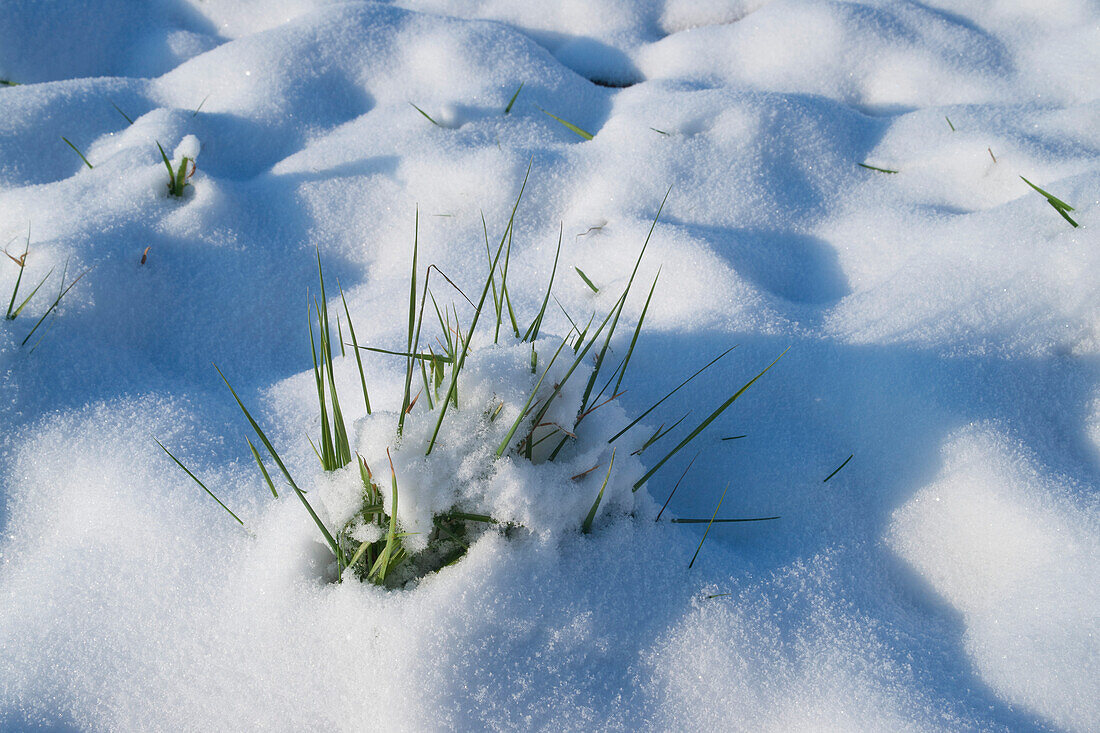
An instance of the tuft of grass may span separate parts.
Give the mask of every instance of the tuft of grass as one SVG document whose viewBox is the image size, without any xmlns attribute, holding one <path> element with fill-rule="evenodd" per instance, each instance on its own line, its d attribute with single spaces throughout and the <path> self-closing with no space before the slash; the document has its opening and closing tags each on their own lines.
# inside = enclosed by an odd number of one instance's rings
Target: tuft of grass
<svg viewBox="0 0 1100 733">
<path fill-rule="evenodd" d="M 522 81 L 521 83 L 512 96 L 504 109 L 503 114 L 505 115 L 509 115 L 519 95 L 523 88 L 524 84 Z"/>
<path fill-rule="evenodd" d="M 244 526 L 243 521 L 231 510 L 192 472 L 162 444 L 158 439 L 154 438 L 154 440 L 167 455 L 211 497 L 242 526 Z"/>
<path fill-rule="evenodd" d="M 90 169 L 94 169 L 94 167 L 80 150 L 69 140 L 63 136 L 61 138 L 81 159 L 86 166 Z"/>
<path fill-rule="evenodd" d="M 594 136 L 576 125 L 561 118 L 540 107 L 538 107 L 543 113 L 552 118 L 571 131 L 585 140 L 592 140 Z"/>
<path fill-rule="evenodd" d="M 194 175 L 196 167 L 193 162 L 187 156 L 183 157 L 177 169 L 173 170 L 171 162 L 165 152 L 159 141 L 156 144 L 169 174 L 168 189 L 169 195 L 179 198 L 183 197 L 185 189 L 192 184 L 187 181 Z M 188 172 L 188 164 L 191 164 L 190 172 Z"/>
<path fill-rule="evenodd" d="M 890 169 L 883 168 L 870 165 L 863 163 L 857 163 L 857 165 L 866 169 L 878 172 L 889 174 L 896 174 L 900 172 L 898 170 Z"/>
<path fill-rule="evenodd" d="M 832 478 L 842 469 L 847 465 L 854 456 L 854 454 L 851 454 L 833 471 L 823 480 L 823 484 L 827 482 Z"/>
<path fill-rule="evenodd" d="M 1034 184 L 1024 177 L 1020 176 L 1023 181 L 1033 189 L 1043 196 L 1047 201 L 1063 218 L 1075 228 L 1080 225 L 1067 213 L 1075 210 L 1073 207 Z"/>
<path fill-rule="evenodd" d="M 434 125 L 438 126 L 442 126 L 426 112 L 421 108 L 414 103 L 409 102 L 421 115 Z"/>
<path fill-rule="evenodd" d="M 12 87 L 21 85 L 20 83 L 8 79 L 4 79 L 0 78 L 0 87 Z"/>
<path fill-rule="evenodd" d="M 603 369 L 614 333 L 669 193 L 663 199 L 622 293 L 598 322 L 594 312 L 583 329 L 566 313 L 572 326 L 548 360 L 537 343 L 559 264 L 563 229 L 561 225 L 552 272 L 537 313 L 522 335 L 508 292 L 508 266 L 517 215 L 531 171 L 529 165 L 504 230 L 494 251 L 483 223 L 489 268 L 475 304 L 446 274 L 431 264 L 419 275 L 419 243 L 417 211 L 409 283 L 409 311 L 404 351 L 359 345 L 342 287 L 340 296 L 360 374 L 365 406 L 370 409 L 360 349 L 405 358 L 406 369 L 395 439 L 399 444 L 425 432 L 404 429 L 410 422 L 427 418 L 424 456 L 430 456 L 437 444 L 443 422 L 451 409 L 460 409 L 459 383 L 479 325 L 491 308 L 496 318 L 493 342 L 498 341 L 502 323 L 510 322 L 516 345 L 531 343 L 530 366 L 533 384 L 522 406 L 507 424 L 490 428 L 506 404 L 494 397 L 487 404 L 472 406 L 489 434 L 504 435 L 489 460 L 524 458 L 534 464 L 555 460 L 569 440 L 578 441 L 578 425 L 588 415 L 619 396 L 661 273 L 655 276 L 624 355 L 616 368 Z M 326 291 L 320 253 L 316 253 L 320 293 L 308 306 L 311 349 L 321 422 L 321 439 L 313 446 L 324 470 L 334 470 L 356 459 L 362 485 L 362 503 L 342 527 L 330 528 L 320 519 L 261 428 L 223 374 L 219 372 L 259 440 L 314 521 L 333 554 L 339 579 L 352 576 L 390 588 L 459 560 L 468 549 L 480 525 L 499 525 L 494 518 L 458 501 L 432 518 L 425 551 L 409 555 L 398 519 L 399 483 L 389 446 L 386 450 L 390 473 L 389 502 L 363 457 L 352 453 L 336 393 Z M 778 358 L 710 414 L 636 484 L 635 490 L 709 425 L 776 362 Z M 581 365 L 591 369 L 583 394 L 567 415 L 546 416 Z M 434 269 L 468 302 L 473 314 L 464 328 L 456 304 L 441 306 L 430 286 Z M 590 533 L 612 475 L 618 448 L 614 448 L 601 486 L 585 518 L 577 517 L 581 532 Z M 258 445 L 248 440 L 250 450 L 273 497 L 278 493 Z M 646 442 L 642 451 L 677 429 L 691 414 L 690 410 L 668 428 L 663 424 Z M 729 349 L 682 382 L 644 413 L 648 414 L 725 355 Z M 440 331 L 434 338 L 423 335 L 425 309 L 434 312 Z M 718 509 L 707 524 L 737 521 L 761 521 L 771 518 L 717 519 Z M 570 364 L 554 371 L 567 346 L 571 347 Z M 589 469 L 573 476 L 574 481 L 602 468 L 603 457 Z M 694 458 L 665 502 L 665 508 L 694 462 Z M 636 420 L 610 439 L 609 444 L 636 424 Z M 422 380 L 423 386 L 414 390 L 413 379 Z M 421 410 L 411 412 L 421 397 Z M 604 386 L 595 392 L 597 378 Z M 481 339 L 489 347 L 489 333 Z M 527 369 L 525 354 L 520 369 Z"/>
</svg>

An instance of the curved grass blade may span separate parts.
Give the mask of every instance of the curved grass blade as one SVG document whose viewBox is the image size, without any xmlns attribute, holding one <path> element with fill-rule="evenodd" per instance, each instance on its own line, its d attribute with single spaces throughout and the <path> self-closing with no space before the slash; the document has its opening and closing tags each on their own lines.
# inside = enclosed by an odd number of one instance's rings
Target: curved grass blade
<svg viewBox="0 0 1100 733">
<path fill-rule="evenodd" d="M 849 463 L 854 456 L 854 453 L 846 459 L 831 473 L 823 480 L 823 483 L 827 482 Z"/>
<path fill-rule="evenodd" d="M 158 440 L 155 437 L 154 440 L 168 456 L 196 482 L 209 495 L 227 512 L 240 524 L 243 526 L 243 521 L 233 512 L 196 476 Z"/>
<path fill-rule="evenodd" d="M 94 167 L 88 160 L 80 150 L 70 141 L 66 137 L 62 136 L 62 140 L 71 148 L 73 149 L 89 169 L 94 169 Z"/>
</svg>

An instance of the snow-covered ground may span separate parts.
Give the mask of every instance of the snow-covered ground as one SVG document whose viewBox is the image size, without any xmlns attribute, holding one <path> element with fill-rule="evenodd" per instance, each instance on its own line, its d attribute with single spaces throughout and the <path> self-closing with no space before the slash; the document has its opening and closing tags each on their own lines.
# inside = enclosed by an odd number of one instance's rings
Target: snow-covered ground
<svg viewBox="0 0 1100 733">
<path fill-rule="evenodd" d="M 614 0 L 331 3 L 320 0 L 3 0 L 0 4 L 0 78 L 20 85 L 0 87 L 0 240 L 16 259 L 31 242 L 19 302 L 53 269 L 19 317 L 0 326 L 0 729 L 103 730 L 1097 730 L 1100 726 L 1100 244 L 1100 8 L 1087 0 L 828 2 L 821 0 Z M 508 289 L 525 324 L 539 310 L 561 229 L 565 236 L 544 334 L 565 336 L 572 318 L 603 317 L 623 289 L 654 216 L 671 185 L 608 359 L 621 360 L 657 269 L 662 272 L 618 402 L 600 413 L 608 425 L 637 414 L 721 351 L 739 347 L 646 418 L 632 445 L 691 410 L 685 423 L 639 457 L 620 456 L 592 533 L 576 530 L 606 468 L 576 481 L 505 456 L 481 496 L 492 511 L 524 523 L 530 532 L 486 532 L 459 563 L 402 590 L 328 580 L 326 550 L 307 513 L 289 491 L 273 501 L 244 440 L 253 435 L 211 363 L 224 371 L 327 517 L 358 474 L 323 475 L 306 440 L 319 432 L 305 304 L 321 250 L 333 313 L 340 279 L 360 343 L 405 349 L 414 218 L 419 208 L 419 255 L 476 296 L 488 271 L 481 213 L 495 247 L 530 164 L 530 178 L 517 214 Z M 377 468 L 402 398 L 404 360 L 375 353 L 363 357 L 376 415 L 365 417 L 351 351 L 335 367 L 353 442 Z M 450 422 L 435 466 L 396 455 L 406 530 L 442 507 L 440 480 L 481 445 L 467 417 Z M 723 400 L 790 346 L 778 364 L 635 495 L 625 488 Z M 472 363 L 466 400 L 513 391 L 509 411 L 525 394 L 497 372 L 527 356 L 485 346 Z M 169 199 L 157 141 L 175 161 L 198 154 L 185 199 Z M 728 483 L 720 517 L 781 516 L 770 522 L 715 525 L 689 570 L 705 526 L 667 523 L 667 517 L 709 518 Z M 243 519 L 245 531 L 156 447 L 161 439 Z M 21 343 L 55 298 L 67 263 L 69 280 L 88 270 L 25 345 Z M 11 298 L 19 267 L 0 260 L 0 308 Z M 1020 176 L 1074 207 L 1075 229 Z M 652 519 L 697 450 L 698 458 L 659 523 Z M 418 436 L 429 414 L 420 403 L 407 418 Z M 542 110 L 592 134 L 585 140 Z"/>
</svg>

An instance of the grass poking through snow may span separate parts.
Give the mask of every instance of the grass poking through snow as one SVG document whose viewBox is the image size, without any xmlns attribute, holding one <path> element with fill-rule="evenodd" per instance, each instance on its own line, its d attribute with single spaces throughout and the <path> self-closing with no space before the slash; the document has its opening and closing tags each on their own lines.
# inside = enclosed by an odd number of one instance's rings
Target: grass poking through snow
<svg viewBox="0 0 1100 733">
<path fill-rule="evenodd" d="M 90 169 L 94 169 L 94 167 L 80 150 L 69 140 L 63 136 L 61 138 L 81 159 L 86 166 Z"/>
<path fill-rule="evenodd" d="M 1079 225 L 1068 213 L 1075 210 L 1073 207 L 1034 184 L 1024 177 L 1020 176 L 1023 181 L 1033 189 L 1043 196 L 1052 207 L 1069 223 L 1076 229 Z"/>
</svg>

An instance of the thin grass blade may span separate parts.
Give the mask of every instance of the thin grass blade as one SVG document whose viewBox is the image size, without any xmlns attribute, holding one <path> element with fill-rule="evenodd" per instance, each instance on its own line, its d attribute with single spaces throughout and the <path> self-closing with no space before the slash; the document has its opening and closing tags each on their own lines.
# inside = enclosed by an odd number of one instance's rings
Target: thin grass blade
<svg viewBox="0 0 1100 733">
<path fill-rule="evenodd" d="M 154 440 L 169 457 L 183 470 L 210 496 L 227 512 L 240 524 L 243 526 L 243 521 L 231 510 L 193 473 L 178 459 L 158 440 L 155 437 Z"/>
<path fill-rule="evenodd" d="M 716 507 L 714 514 L 709 522 L 702 538 L 692 559 L 689 563 L 689 570 L 692 566 L 697 558 L 703 544 L 709 533 L 709 531 L 719 510 L 725 495 L 729 487 L 729 482 L 727 484 Z"/>
<path fill-rule="evenodd" d="M 688 444 L 731 405 L 756 381 L 771 369 L 787 352 L 790 347 L 787 348 L 775 360 L 738 390 L 720 406 L 663 458 L 640 479 L 634 485 L 635 492 L 666 462 L 680 450 Z"/>
<path fill-rule="evenodd" d="M 590 533 L 594 519 L 600 504 L 614 464 L 615 454 L 615 450 L 613 450 L 608 471 L 595 500 L 584 521 L 582 527 L 582 532 L 586 534 Z"/>
</svg>

